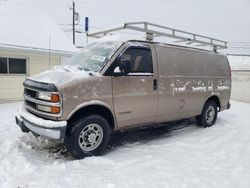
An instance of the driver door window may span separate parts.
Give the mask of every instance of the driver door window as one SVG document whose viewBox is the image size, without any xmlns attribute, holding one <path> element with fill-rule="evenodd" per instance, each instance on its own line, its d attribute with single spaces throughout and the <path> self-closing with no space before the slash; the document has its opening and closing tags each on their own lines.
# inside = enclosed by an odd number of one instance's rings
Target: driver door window
<svg viewBox="0 0 250 188">
<path fill-rule="evenodd" d="M 122 54 L 121 58 L 124 59 L 129 60 L 130 62 L 130 73 L 153 73 L 153 65 L 151 52 L 149 49 L 137 48 L 129 48 Z"/>
</svg>

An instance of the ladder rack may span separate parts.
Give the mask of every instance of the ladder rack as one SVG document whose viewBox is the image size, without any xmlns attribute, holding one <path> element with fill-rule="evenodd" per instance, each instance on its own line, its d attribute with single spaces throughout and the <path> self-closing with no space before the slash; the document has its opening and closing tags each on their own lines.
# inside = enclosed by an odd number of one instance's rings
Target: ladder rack
<svg viewBox="0 0 250 188">
<path fill-rule="evenodd" d="M 97 32 L 89 33 L 87 33 L 87 37 L 99 38 L 113 32 L 122 30 L 126 29 L 145 33 L 146 39 L 146 41 L 153 41 L 155 37 L 165 37 L 174 39 L 178 39 L 178 41 L 173 41 L 176 43 L 186 42 L 186 45 L 190 45 L 195 44 L 195 46 L 205 47 L 208 46 L 212 47 L 214 52 L 217 52 L 217 49 L 227 49 L 227 42 L 213 38 L 193 33 L 180 30 L 148 22 L 130 22 L 128 23 L 124 23 L 124 25 L 122 26 L 109 29 Z"/>
</svg>

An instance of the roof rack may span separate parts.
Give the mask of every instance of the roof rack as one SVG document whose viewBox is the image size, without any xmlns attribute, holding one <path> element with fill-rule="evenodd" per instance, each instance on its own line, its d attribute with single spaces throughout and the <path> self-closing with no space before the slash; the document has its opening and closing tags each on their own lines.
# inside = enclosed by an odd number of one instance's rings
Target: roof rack
<svg viewBox="0 0 250 188">
<path fill-rule="evenodd" d="M 166 37 L 174 39 L 178 39 L 178 41 L 173 41 L 176 43 L 186 42 L 186 45 L 191 45 L 195 44 L 195 46 L 205 47 L 209 46 L 212 47 L 214 52 L 217 52 L 217 49 L 227 49 L 227 42 L 213 38 L 193 33 L 180 30 L 148 22 L 130 22 L 128 23 L 124 23 L 124 25 L 122 26 L 109 29 L 97 32 L 89 33 L 87 33 L 87 37 L 99 38 L 113 32 L 122 30 L 127 29 L 141 32 L 145 33 L 146 37 L 146 41 L 153 41 L 155 36 L 156 37 Z"/>
</svg>

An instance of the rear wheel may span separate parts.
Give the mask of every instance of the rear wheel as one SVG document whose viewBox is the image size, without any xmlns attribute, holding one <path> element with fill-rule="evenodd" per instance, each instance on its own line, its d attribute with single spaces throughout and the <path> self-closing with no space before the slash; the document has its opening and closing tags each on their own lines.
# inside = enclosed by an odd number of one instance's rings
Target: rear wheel
<svg viewBox="0 0 250 188">
<path fill-rule="evenodd" d="M 210 100 L 206 102 L 203 108 L 202 113 L 202 114 L 196 117 L 197 121 L 199 126 L 205 127 L 209 127 L 215 124 L 216 120 L 217 120 L 218 108 L 218 107 L 215 101 L 211 100 Z"/>
<path fill-rule="evenodd" d="M 101 116 L 97 115 L 90 115 L 72 123 L 72 128 L 67 131 L 64 139 L 65 145 L 70 153 L 76 158 L 79 159 L 83 158 L 87 156 L 97 155 L 101 155 L 102 153 L 105 149 L 108 143 L 110 135 L 110 128 L 109 124 L 106 119 Z"/>
</svg>

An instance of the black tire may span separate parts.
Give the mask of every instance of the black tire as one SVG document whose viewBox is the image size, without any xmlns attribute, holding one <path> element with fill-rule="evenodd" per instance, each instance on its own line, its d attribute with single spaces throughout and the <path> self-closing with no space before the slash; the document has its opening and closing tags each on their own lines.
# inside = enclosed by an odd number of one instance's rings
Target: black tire
<svg viewBox="0 0 250 188">
<path fill-rule="evenodd" d="M 202 114 L 196 117 L 197 122 L 199 126 L 206 128 L 206 127 L 210 127 L 215 124 L 216 120 L 217 120 L 218 108 L 218 107 L 215 101 L 211 100 L 210 100 L 206 102 L 203 108 L 202 113 Z"/>
<path fill-rule="evenodd" d="M 106 119 L 99 115 L 89 115 L 76 121 L 72 123 L 71 128 L 66 131 L 64 142 L 67 149 L 76 159 L 81 159 L 88 156 L 93 156 L 101 155 L 103 151 L 104 151 L 108 144 L 110 136 L 110 128 L 109 124 Z"/>
</svg>

